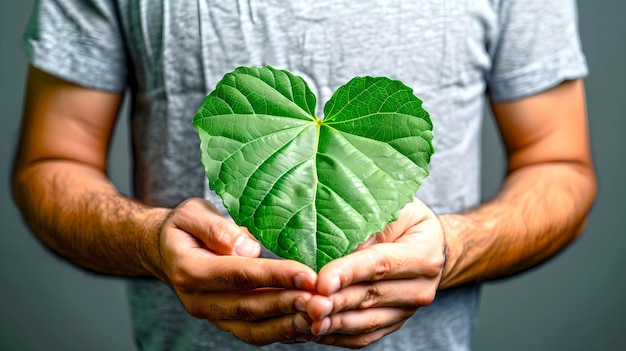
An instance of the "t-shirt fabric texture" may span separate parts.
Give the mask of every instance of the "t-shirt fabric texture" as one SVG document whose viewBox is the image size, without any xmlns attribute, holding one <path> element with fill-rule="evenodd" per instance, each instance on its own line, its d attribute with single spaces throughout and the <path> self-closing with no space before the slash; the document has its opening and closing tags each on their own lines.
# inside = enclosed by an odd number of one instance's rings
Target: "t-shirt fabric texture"
<svg viewBox="0 0 626 351">
<path fill-rule="evenodd" d="M 486 98 L 498 101 L 513 100 L 541 92 L 565 80 L 586 76 L 587 68 L 578 37 L 576 5 L 574 0 L 482 0 L 470 1 L 426 0 L 413 2 L 398 0 L 307 0 L 289 1 L 269 0 L 225 1 L 203 0 L 38 0 L 24 38 L 24 46 L 32 65 L 68 81 L 95 89 L 118 92 L 130 88 L 132 99 L 132 132 L 134 151 L 134 191 L 137 198 L 154 206 L 173 206 L 190 197 L 207 197 L 227 215 L 218 197 L 208 187 L 200 161 L 199 140 L 191 121 L 202 101 L 224 74 L 241 65 L 270 65 L 302 75 L 318 98 L 318 116 L 335 89 L 357 75 L 384 76 L 404 81 L 421 98 L 434 123 L 434 152 L 429 176 L 416 194 L 438 214 L 458 212 L 480 204 L 480 131 Z M 144 350 L 259 350 L 204 321 L 189 317 L 171 288 L 156 280 L 139 279 L 129 281 L 129 298 L 137 348 Z M 397 331 L 364 349 L 372 350 L 469 350 L 471 333 L 477 315 L 479 285 L 471 284 L 438 292 L 433 305 L 421 308 Z M 329 350 L 335 347 L 313 344 L 288 345 L 279 343 L 266 346 L 262 350 Z"/>
</svg>

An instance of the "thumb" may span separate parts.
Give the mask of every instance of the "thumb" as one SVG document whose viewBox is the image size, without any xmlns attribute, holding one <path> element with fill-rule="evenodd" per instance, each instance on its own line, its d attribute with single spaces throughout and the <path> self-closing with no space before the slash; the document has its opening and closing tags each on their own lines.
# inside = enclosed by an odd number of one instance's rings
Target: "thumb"
<svg viewBox="0 0 626 351">
<path fill-rule="evenodd" d="M 245 227 L 239 227 L 244 234 L 237 238 L 233 247 L 233 255 L 252 257 L 259 257 L 261 250 L 261 246 L 259 242 L 253 237 Z"/>
<path fill-rule="evenodd" d="M 373 234 L 365 241 L 357 246 L 357 250 L 361 250 L 378 243 L 387 243 L 394 242 L 398 239 L 410 228 L 417 223 L 422 220 L 422 218 L 432 212 L 418 199 L 414 199 L 413 201 L 406 204 L 399 213 L 397 220 L 387 224 L 383 231 Z"/>
<path fill-rule="evenodd" d="M 224 255 L 232 255 L 252 257 L 259 257 L 261 250 L 261 246 L 244 227 L 240 227 L 231 220 L 224 218 L 215 208 L 211 203 L 203 199 L 191 199 L 184 202 L 175 209 L 174 213 L 170 219 L 176 227 L 190 234 L 200 241 L 207 249 L 217 254 Z"/>
</svg>

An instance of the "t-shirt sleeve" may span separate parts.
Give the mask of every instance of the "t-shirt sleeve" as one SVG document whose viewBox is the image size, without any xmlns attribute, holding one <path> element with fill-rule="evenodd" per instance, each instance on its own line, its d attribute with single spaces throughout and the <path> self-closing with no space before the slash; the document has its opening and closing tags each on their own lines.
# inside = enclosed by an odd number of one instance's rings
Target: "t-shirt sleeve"
<svg viewBox="0 0 626 351">
<path fill-rule="evenodd" d="M 488 49 L 492 58 L 492 66 L 487 75 L 490 96 L 495 101 L 513 100 L 539 93 L 557 85 L 565 80 L 581 78 L 587 75 L 588 71 L 586 61 L 582 50 L 578 30 L 576 0 L 510 0 L 500 2 L 497 37 Z"/>
<path fill-rule="evenodd" d="M 23 36 L 23 46 L 32 65 L 40 69 L 67 81 L 90 88 L 109 91 L 121 91 L 125 88 L 127 71 L 125 51 L 115 5 L 112 1 L 100 0 L 39 0 L 35 5 L 29 24 Z"/>
</svg>

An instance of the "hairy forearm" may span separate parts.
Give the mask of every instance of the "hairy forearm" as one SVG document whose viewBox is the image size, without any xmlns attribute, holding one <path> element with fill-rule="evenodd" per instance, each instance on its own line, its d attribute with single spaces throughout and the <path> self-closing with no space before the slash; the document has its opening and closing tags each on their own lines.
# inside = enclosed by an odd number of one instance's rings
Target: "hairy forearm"
<svg viewBox="0 0 626 351">
<path fill-rule="evenodd" d="M 514 274 L 536 265 L 548 259 L 576 238 L 582 230 L 596 193 L 595 176 L 590 166 L 567 162 L 535 165 L 521 168 L 509 174 L 500 193 L 492 200 L 466 213 L 440 216 L 448 246 L 448 259 L 441 284 L 441 289 L 465 283 L 485 280 Z"/>
<path fill-rule="evenodd" d="M 151 208 L 119 194 L 103 173 L 95 168 L 75 162 L 62 160 L 43 160 L 18 170 L 14 173 L 13 184 L 14 197 L 32 231 L 49 248 L 81 267 L 101 273 L 128 276 L 152 275 L 158 259 L 157 245 L 159 228 L 167 214 L 167 209 Z"/>
</svg>

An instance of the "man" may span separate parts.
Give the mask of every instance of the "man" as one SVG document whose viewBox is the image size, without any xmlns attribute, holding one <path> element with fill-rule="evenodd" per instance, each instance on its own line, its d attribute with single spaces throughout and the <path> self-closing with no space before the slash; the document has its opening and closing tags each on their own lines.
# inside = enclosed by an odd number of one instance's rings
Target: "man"
<svg viewBox="0 0 626 351">
<path fill-rule="evenodd" d="M 294 342 L 308 342 L 297 347 L 307 350 L 327 349 L 327 345 L 388 350 L 468 349 L 477 307 L 479 282 L 520 272 L 553 256 L 580 233 L 595 195 L 595 179 L 589 149 L 582 78 L 587 70 L 577 37 L 575 4 L 561 1 L 478 1 L 468 5 L 428 0 L 410 6 L 401 1 L 277 1 L 219 2 L 186 0 L 149 3 L 127 0 L 39 1 L 25 37 L 25 47 L 31 60 L 20 144 L 13 176 L 14 196 L 33 231 L 44 244 L 78 265 L 105 274 L 159 278 L 133 280 L 130 284 L 130 301 L 139 349 L 253 349 L 262 344 L 271 350 L 291 349 Z M 322 103 L 326 101 L 337 87 L 356 75 L 383 75 L 404 81 L 422 98 L 433 119 L 436 154 L 431 161 L 431 174 L 416 196 L 420 199 L 404 207 L 398 219 L 352 254 L 329 263 L 317 274 L 297 262 L 260 258 L 260 245 L 244 230 L 227 219 L 219 200 L 207 188 L 199 161 L 197 137 L 190 121 L 201 101 L 223 74 L 238 66 L 267 64 L 293 71 L 307 80 Z M 106 177 L 107 149 L 125 88 L 131 90 L 136 199 L 120 195 Z M 479 132 L 485 94 L 489 99 L 508 155 L 508 173 L 500 193 L 488 203 L 479 204 Z"/>
</svg>

